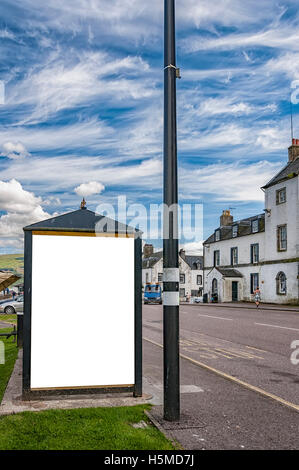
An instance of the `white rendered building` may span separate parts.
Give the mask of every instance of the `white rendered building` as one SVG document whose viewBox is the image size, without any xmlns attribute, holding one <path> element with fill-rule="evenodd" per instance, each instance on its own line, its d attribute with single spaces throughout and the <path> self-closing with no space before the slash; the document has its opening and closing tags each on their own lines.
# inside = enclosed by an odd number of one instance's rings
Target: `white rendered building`
<svg viewBox="0 0 299 470">
<path fill-rule="evenodd" d="M 299 304 L 299 180 L 298 176 L 299 166 L 299 140 L 293 139 L 292 145 L 289 149 L 289 160 L 286 166 L 262 188 L 265 194 L 265 209 L 263 214 L 238 221 L 234 221 L 230 211 L 224 211 L 220 219 L 220 225 L 215 231 L 204 243 L 204 291 L 208 296 L 209 301 L 215 295 L 219 302 L 244 301 L 253 300 L 253 293 L 256 287 L 260 288 L 262 302 L 294 304 Z"/>
<path fill-rule="evenodd" d="M 186 255 L 184 250 L 180 250 L 179 255 L 180 289 L 180 299 L 185 300 L 193 296 L 202 296 L 203 292 L 203 256 Z M 155 252 L 154 253 L 152 245 L 147 244 L 144 248 L 142 268 L 142 281 L 143 285 L 150 283 L 163 283 L 163 251 Z"/>
</svg>

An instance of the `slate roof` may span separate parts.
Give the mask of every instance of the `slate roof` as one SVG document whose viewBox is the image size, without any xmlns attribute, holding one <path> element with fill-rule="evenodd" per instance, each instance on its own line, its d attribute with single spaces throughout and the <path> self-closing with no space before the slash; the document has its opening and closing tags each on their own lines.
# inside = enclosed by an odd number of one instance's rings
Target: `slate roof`
<svg viewBox="0 0 299 470">
<path fill-rule="evenodd" d="M 243 236 L 257 233 L 264 232 L 265 228 L 265 213 L 254 216 L 237 221 L 234 221 L 231 225 L 219 227 L 214 231 L 220 230 L 220 240 L 218 241 L 233 239 L 231 238 L 237 238 Z M 259 232 L 251 232 L 251 222 L 257 219 L 259 220 Z M 209 238 L 205 240 L 204 245 L 216 242 L 215 235 L 215 231 Z M 237 237 L 233 237 L 233 233 L 232 229 L 233 225 L 238 225 L 238 235 Z"/>
<path fill-rule="evenodd" d="M 203 256 L 199 255 L 199 256 L 190 255 L 186 255 L 185 258 L 185 260 L 190 267 L 191 269 L 195 269 L 194 267 L 194 263 L 199 264 L 203 267 Z"/>
<path fill-rule="evenodd" d="M 292 162 L 290 162 L 275 176 L 264 186 L 263 185 L 263 189 L 267 188 L 282 181 L 298 176 L 299 172 L 299 159 L 297 156 L 297 159 Z"/>
<path fill-rule="evenodd" d="M 152 268 L 163 256 L 163 251 L 159 251 L 161 252 L 156 252 L 151 255 L 150 257 L 144 258 L 143 257 L 142 264 L 142 268 Z"/>
<path fill-rule="evenodd" d="M 163 256 L 163 251 L 158 251 L 160 252 L 154 252 L 150 257 L 144 258 L 143 259 L 142 264 L 142 268 L 152 268 Z M 184 259 L 190 267 L 192 269 L 194 269 L 193 264 L 195 262 L 199 262 L 203 267 L 203 256 L 195 256 L 187 255 L 186 254 L 185 259 L 180 256 L 180 258 Z"/>
<path fill-rule="evenodd" d="M 219 267 L 215 268 L 224 276 L 222 277 L 235 277 L 239 278 L 244 276 L 238 271 L 234 269 L 228 268 L 217 268 Z"/>
<path fill-rule="evenodd" d="M 137 233 L 138 230 L 124 224 L 118 222 L 89 210 L 85 209 L 80 209 L 75 211 L 71 212 L 45 220 L 25 227 L 23 231 L 66 231 L 79 232 L 81 231 L 94 233 L 96 232 L 119 233 Z M 100 227 L 97 225 L 101 220 L 102 222 Z"/>
</svg>

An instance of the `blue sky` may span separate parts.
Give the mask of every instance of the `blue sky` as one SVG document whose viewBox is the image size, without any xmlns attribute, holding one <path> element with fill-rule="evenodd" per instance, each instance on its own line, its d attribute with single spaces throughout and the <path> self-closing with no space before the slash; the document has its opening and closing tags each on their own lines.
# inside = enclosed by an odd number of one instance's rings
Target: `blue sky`
<svg viewBox="0 0 299 470">
<path fill-rule="evenodd" d="M 156 204 L 162 201 L 163 97 L 163 0 L 79 0 L 67 1 L 49 0 L 42 4 L 36 0 L 0 0 L 0 78 L 5 84 L 5 103 L 0 106 L 0 253 L 21 251 L 22 245 L 22 227 L 26 224 L 77 208 L 84 190 L 90 210 L 94 210 L 99 203 L 115 203 L 117 195 L 126 195 L 129 203 Z M 222 210 L 232 207 L 236 220 L 262 212 L 264 207 L 261 187 L 287 162 L 287 148 L 290 143 L 290 98 L 292 81 L 299 79 L 299 53 L 298 2 L 292 1 L 221 0 L 212 4 L 207 0 L 177 0 L 177 63 L 181 68 L 182 80 L 177 81 L 178 122 L 179 195 L 181 203 L 202 203 L 204 208 L 204 239 L 216 228 Z M 294 134 L 299 137 L 298 106 L 294 105 Z"/>
</svg>

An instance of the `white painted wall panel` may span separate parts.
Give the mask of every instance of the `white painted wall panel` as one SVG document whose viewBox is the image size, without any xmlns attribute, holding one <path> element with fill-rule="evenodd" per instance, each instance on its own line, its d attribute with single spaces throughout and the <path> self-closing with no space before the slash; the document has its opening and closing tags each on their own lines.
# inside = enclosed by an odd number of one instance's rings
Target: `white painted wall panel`
<svg viewBox="0 0 299 470">
<path fill-rule="evenodd" d="M 134 384 L 134 238 L 33 235 L 32 270 L 32 324 L 31 347 L 31 388 L 85 387 Z"/>
</svg>

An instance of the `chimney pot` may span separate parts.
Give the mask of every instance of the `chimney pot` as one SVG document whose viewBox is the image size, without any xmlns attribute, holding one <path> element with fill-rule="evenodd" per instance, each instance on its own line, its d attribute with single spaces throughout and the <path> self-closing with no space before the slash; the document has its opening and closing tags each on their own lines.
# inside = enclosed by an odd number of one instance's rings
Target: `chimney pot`
<svg viewBox="0 0 299 470">
<path fill-rule="evenodd" d="M 220 217 L 220 226 L 227 226 L 232 225 L 233 221 L 233 217 L 230 212 L 230 210 L 223 210 L 223 212 L 221 216 Z"/>
<path fill-rule="evenodd" d="M 146 258 L 150 257 L 153 253 L 154 252 L 153 245 L 151 244 L 145 244 L 144 247 L 143 253 L 145 258 Z"/>
<path fill-rule="evenodd" d="M 289 162 L 295 161 L 299 156 L 299 139 L 294 139 L 293 137 L 292 142 L 292 144 L 288 149 Z"/>
</svg>

